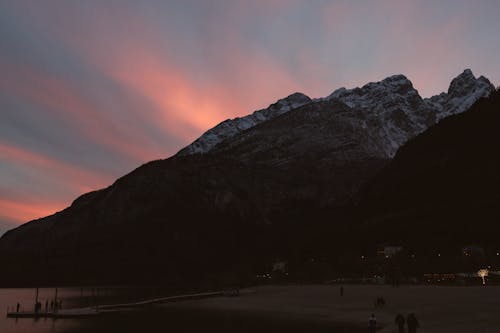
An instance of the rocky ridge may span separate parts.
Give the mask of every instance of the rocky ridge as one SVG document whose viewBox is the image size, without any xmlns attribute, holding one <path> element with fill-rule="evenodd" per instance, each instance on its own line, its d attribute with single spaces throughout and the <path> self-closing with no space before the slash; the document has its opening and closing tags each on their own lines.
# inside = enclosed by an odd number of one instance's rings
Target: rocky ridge
<svg viewBox="0 0 500 333">
<path fill-rule="evenodd" d="M 312 101 L 309 97 L 301 93 L 294 93 L 285 98 L 279 100 L 265 109 L 259 110 L 247 116 L 231 119 L 222 122 L 206 132 L 199 138 L 179 152 L 178 155 L 182 156 L 199 153 L 206 153 L 213 149 L 216 145 L 225 140 L 233 137 L 240 133 L 261 123 L 275 118 L 289 111 L 298 108 Z"/>
<path fill-rule="evenodd" d="M 403 144 L 447 116 L 463 112 L 472 106 L 479 98 L 487 96 L 496 89 L 487 78 L 481 76 L 477 79 L 469 68 L 452 80 L 447 92 L 429 98 L 423 99 L 413 86 L 412 82 L 403 75 L 394 75 L 378 82 L 371 82 L 360 88 L 349 89 L 343 88 L 338 89 L 326 97 L 313 100 L 299 92 L 280 100 L 266 109 L 257 111 L 248 116 L 225 121 L 209 130 L 196 140 L 178 153 L 182 156 L 199 153 L 208 153 L 223 141 L 228 140 L 253 127 L 310 103 L 320 103 L 324 101 L 338 100 L 354 110 L 353 116 L 360 127 L 377 142 L 377 146 L 383 149 L 385 157 L 392 158 L 399 148 Z"/>
</svg>

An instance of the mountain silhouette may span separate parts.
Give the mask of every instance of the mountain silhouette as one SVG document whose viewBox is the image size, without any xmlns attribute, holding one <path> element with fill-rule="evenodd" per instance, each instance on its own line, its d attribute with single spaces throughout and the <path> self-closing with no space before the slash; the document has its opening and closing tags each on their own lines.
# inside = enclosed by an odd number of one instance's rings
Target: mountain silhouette
<svg viewBox="0 0 500 333">
<path fill-rule="evenodd" d="M 429 99 L 422 99 L 406 77 L 398 75 L 354 89 L 339 89 L 327 97 L 313 100 L 302 94 L 295 94 L 249 116 L 223 122 L 171 158 L 149 162 L 104 189 L 86 194 L 75 200 L 70 207 L 54 215 L 30 222 L 8 232 L 0 240 L 0 262 L 6 273 L 0 277 L 1 284 L 58 283 L 168 283 L 172 286 L 215 286 L 230 280 L 250 278 L 278 258 L 300 261 L 319 253 L 341 251 L 345 244 L 353 244 L 363 238 L 353 234 L 352 228 L 359 228 L 379 214 L 384 214 L 384 204 L 376 205 L 373 199 L 386 182 L 400 182 L 387 176 L 387 171 L 397 167 L 407 151 L 427 133 L 410 142 L 391 160 L 400 146 L 431 127 L 430 134 L 449 124 L 447 116 L 462 112 L 479 99 L 492 93 L 494 88 L 485 77 L 476 78 L 467 70 L 452 81 L 448 92 Z M 369 227 L 382 238 L 386 235 L 379 231 L 392 226 L 394 220 L 383 220 L 375 227 Z M 408 187 L 396 188 L 384 195 L 397 197 L 398 191 L 414 191 Z M 366 210 L 366 216 L 352 211 L 354 201 Z M 474 127 L 470 132 L 471 140 L 482 129 Z M 378 172 L 382 172 L 376 179 L 369 182 Z"/>
</svg>

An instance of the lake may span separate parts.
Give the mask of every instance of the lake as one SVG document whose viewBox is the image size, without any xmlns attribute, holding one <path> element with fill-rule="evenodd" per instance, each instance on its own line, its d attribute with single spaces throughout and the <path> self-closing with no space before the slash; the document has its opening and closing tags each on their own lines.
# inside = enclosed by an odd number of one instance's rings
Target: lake
<svg viewBox="0 0 500 333">
<path fill-rule="evenodd" d="M 77 319 L 56 319 L 44 318 L 34 319 L 26 318 L 20 319 L 6 318 L 7 311 L 14 311 L 18 302 L 20 305 L 20 311 L 32 311 L 34 307 L 36 292 L 36 288 L 21 288 L 17 289 L 0 289 L 0 333 L 36 332 L 34 333 L 63 332 L 82 326 L 82 322 L 95 320 L 95 318 Z M 57 297 L 62 303 L 62 307 L 66 309 L 71 308 L 93 306 L 97 304 L 109 304 L 122 303 L 136 301 L 158 296 L 164 296 L 171 295 L 173 291 L 163 288 L 143 288 L 121 287 L 86 287 L 82 288 L 57 288 Z M 46 307 L 50 310 L 51 304 L 56 296 L 56 288 L 38 288 L 38 298 L 42 305 L 42 311 L 45 311 Z"/>
<path fill-rule="evenodd" d="M 27 289 L 0 289 L 0 311 L 4 312 L 0 316 L 0 333 L 77 333 L 90 332 L 101 333 L 119 332 L 124 333 L 131 332 L 152 332 L 157 330 L 192 333 L 201 331 L 206 332 L 230 333 L 270 332 L 284 331 L 291 332 L 350 332 L 341 328 L 332 330 L 332 326 L 325 326 L 297 321 L 273 320 L 268 317 L 260 317 L 253 315 L 245 315 L 224 311 L 190 310 L 168 306 L 155 305 L 116 313 L 104 314 L 96 317 L 75 319 L 61 319 L 41 318 L 37 319 L 25 318 L 15 319 L 6 317 L 7 310 L 12 311 L 20 302 L 20 311 L 33 310 L 37 290 L 33 288 Z M 91 306 L 97 304 L 110 304 L 136 301 L 150 298 L 167 296 L 174 294 L 171 290 L 156 288 L 124 288 L 111 287 L 87 288 L 58 288 L 57 292 L 64 308 Z M 40 288 L 38 296 L 44 312 L 46 300 L 49 310 L 51 301 L 55 296 L 55 288 Z"/>
</svg>

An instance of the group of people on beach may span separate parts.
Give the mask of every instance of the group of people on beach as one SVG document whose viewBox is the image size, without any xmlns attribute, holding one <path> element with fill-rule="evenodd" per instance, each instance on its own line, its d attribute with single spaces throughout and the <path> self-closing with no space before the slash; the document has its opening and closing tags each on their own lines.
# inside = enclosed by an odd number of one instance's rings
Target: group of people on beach
<svg viewBox="0 0 500 333">
<path fill-rule="evenodd" d="M 414 313 L 409 313 L 406 319 L 406 323 L 408 328 L 408 333 L 416 333 L 418 328 L 419 328 L 419 323 Z M 398 313 L 395 318 L 395 322 L 398 327 L 398 332 L 400 333 L 404 333 L 405 331 L 405 320 L 404 316 L 400 313 Z"/>
<path fill-rule="evenodd" d="M 409 313 L 405 321 L 405 317 L 400 313 L 398 313 L 395 319 L 395 323 L 398 328 L 398 333 L 405 333 L 405 322 L 408 328 L 408 333 L 416 333 L 419 327 L 419 323 L 414 313 Z M 375 333 L 377 328 L 377 320 L 374 313 L 372 313 L 369 319 L 368 323 L 369 333 Z"/>
</svg>

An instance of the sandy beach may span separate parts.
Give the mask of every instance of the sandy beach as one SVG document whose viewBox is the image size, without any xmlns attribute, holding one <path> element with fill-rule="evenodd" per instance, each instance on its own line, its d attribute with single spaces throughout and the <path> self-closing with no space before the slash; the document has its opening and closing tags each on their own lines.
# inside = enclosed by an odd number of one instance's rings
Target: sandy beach
<svg viewBox="0 0 500 333">
<path fill-rule="evenodd" d="M 354 327 L 365 328 L 370 314 L 374 313 L 382 327 L 380 331 L 384 333 L 395 332 L 394 318 L 398 312 L 407 314 L 414 311 L 420 323 L 420 332 L 438 333 L 465 332 L 490 333 L 500 331 L 500 287 L 495 286 L 487 287 L 405 286 L 394 288 L 390 286 L 360 285 L 344 285 L 344 296 L 340 296 L 339 285 L 295 285 L 291 286 L 264 286 L 244 290 L 240 297 L 222 297 L 170 304 L 163 306 L 187 309 L 212 310 L 231 312 L 240 312 L 247 315 L 266 316 L 283 319 L 310 321 L 311 323 L 338 324 Z M 374 299 L 379 296 L 384 297 L 387 303 L 383 308 L 374 308 Z"/>
</svg>

